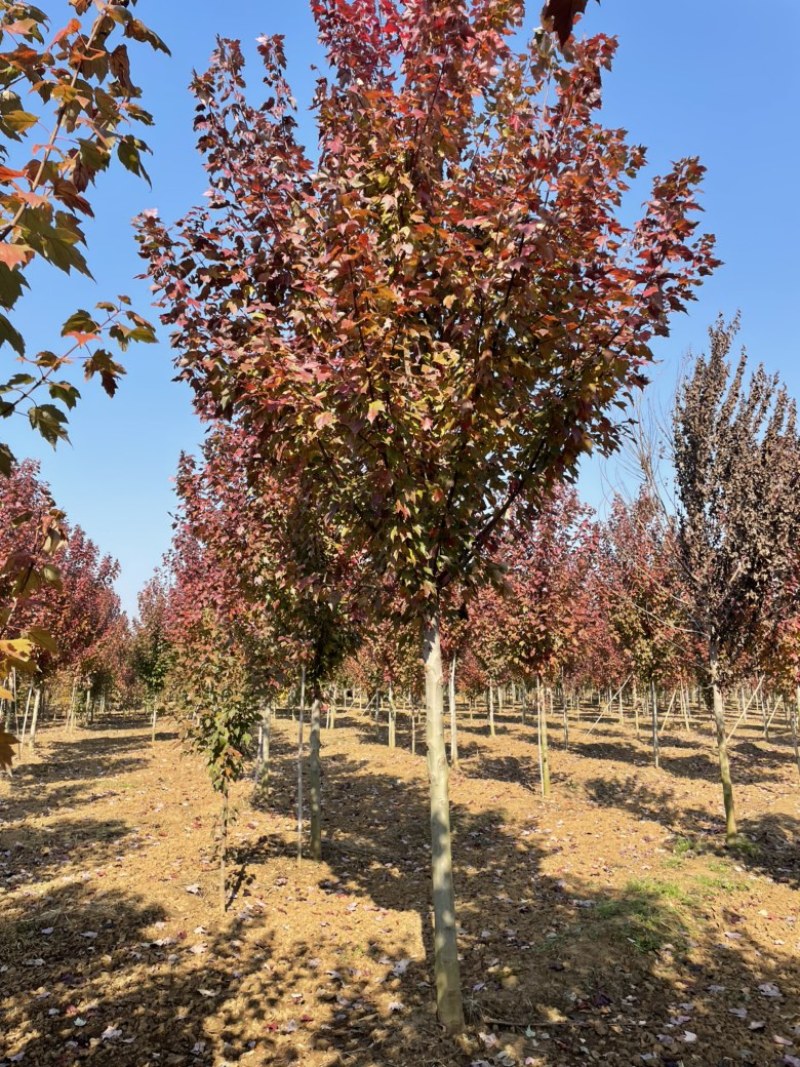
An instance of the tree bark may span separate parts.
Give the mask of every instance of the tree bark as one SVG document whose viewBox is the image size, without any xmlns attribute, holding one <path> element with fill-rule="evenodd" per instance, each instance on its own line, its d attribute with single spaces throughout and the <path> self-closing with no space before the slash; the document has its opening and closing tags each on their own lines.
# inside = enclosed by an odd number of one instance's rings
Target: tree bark
<svg viewBox="0 0 800 1067">
<path fill-rule="evenodd" d="M 489 684 L 488 696 L 489 708 L 489 719 L 490 737 L 496 737 L 494 709 L 494 693 L 491 681 Z"/>
<path fill-rule="evenodd" d="M 258 743 L 255 776 L 256 784 L 268 783 L 269 775 L 270 745 L 271 716 L 272 710 L 270 705 L 266 705 L 262 712 L 262 717 L 258 729 Z"/>
<path fill-rule="evenodd" d="M 658 729 L 658 708 L 655 682 L 651 679 L 650 693 L 651 701 L 652 729 L 652 741 L 654 764 L 658 770 L 660 767 L 660 751 Z"/>
<path fill-rule="evenodd" d="M 302 859 L 303 809 L 303 737 L 305 690 L 305 669 L 303 665 L 301 672 L 300 705 L 298 719 L 297 783 L 297 857 L 299 863 Z"/>
<path fill-rule="evenodd" d="M 438 1015 L 441 1022 L 450 1033 L 458 1033 L 464 1030 L 464 1016 L 458 955 L 456 918 L 452 863 L 448 770 L 443 727 L 443 675 L 438 610 L 434 611 L 426 621 L 423 630 L 423 661 L 425 670 L 427 759 L 430 787 L 430 809 L 435 965 Z"/>
<path fill-rule="evenodd" d="M 726 735 L 723 694 L 719 682 L 718 666 L 715 658 L 712 654 L 710 670 L 709 698 L 716 736 L 726 822 L 726 839 L 728 843 L 735 841 L 737 834 L 737 828 L 727 740 Z"/>
<path fill-rule="evenodd" d="M 224 915 L 228 908 L 226 864 L 227 860 L 229 815 L 229 791 L 227 782 L 223 785 L 222 794 L 221 825 L 220 858 L 220 879 L 221 909 Z"/>
<path fill-rule="evenodd" d="M 394 700 L 393 689 L 391 683 L 388 688 L 388 746 L 393 749 L 396 747 L 396 708 Z"/>
<path fill-rule="evenodd" d="M 456 674 L 457 658 L 455 653 L 451 659 L 448 690 L 449 704 L 450 732 L 450 762 L 452 767 L 457 768 L 459 760 L 458 755 L 457 725 L 456 704 Z"/>
<path fill-rule="evenodd" d="M 547 722 L 547 692 L 540 687 L 539 691 L 540 695 L 538 702 L 538 742 L 542 797 L 548 797 L 550 793 L 550 779 Z"/>
<path fill-rule="evenodd" d="M 792 740 L 796 764 L 800 773 L 800 744 L 798 740 L 798 718 L 800 715 L 800 685 L 796 687 L 795 700 L 795 706 L 790 710 Z"/>
<path fill-rule="evenodd" d="M 322 784 L 321 761 L 321 714 L 322 694 L 319 682 L 315 680 L 313 686 L 313 696 L 310 715 L 310 750 L 309 773 L 310 825 L 310 846 L 312 859 L 319 861 L 322 857 Z"/>
<path fill-rule="evenodd" d="M 29 745 L 32 750 L 35 747 L 36 737 L 42 694 L 42 688 L 37 688 L 34 699 L 34 703 L 29 738 Z"/>
<path fill-rule="evenodd" d="M 637 687 L 636 680 L 634 677 L 632 684 L 632 698 L 634 718 L 635 732 L 638 741 L 640 734 Z"/>
</svg>

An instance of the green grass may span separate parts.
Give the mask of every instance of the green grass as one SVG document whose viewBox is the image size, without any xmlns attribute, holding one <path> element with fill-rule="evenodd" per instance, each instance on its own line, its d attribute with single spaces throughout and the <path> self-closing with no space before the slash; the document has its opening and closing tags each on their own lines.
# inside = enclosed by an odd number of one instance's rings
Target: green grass
<svg viewBox="0 0 800 1067">
<path fill-rule="evenodd" d="M 629 881 L 617 897 L 601 901 L 594 913 L 595 919 L 605 925 L 605 931 L 615 937 L 632 943 L 639 952 L 655 952 L 667 944 L 681 945 L 685 943 L 690 920 L 690 915 L 684 913 L 693 903 L 691 896 L 678 884 L 654 879 L 637 879 Z"/>
<path fill-rule="evenodd" d="M 759 844 L 743 836 L 740 836 L 728 844 L 727 848 L 730 853 L 737 854 L 753 858 L 759 856 L 761 849 Z"/>
</svg>

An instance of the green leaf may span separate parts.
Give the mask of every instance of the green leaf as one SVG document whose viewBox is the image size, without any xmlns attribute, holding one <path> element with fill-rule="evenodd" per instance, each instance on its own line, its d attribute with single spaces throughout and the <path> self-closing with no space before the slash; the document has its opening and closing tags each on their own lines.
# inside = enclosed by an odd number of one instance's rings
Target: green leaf
<svg viewBox="0 0 800 1067">
<path fill-rule="evenodd" d="M 0 345 L 7 342 L 20 356 L 24 356 L 25 350 L 25 344 L 21 335 L 13 326 L 8 318 L 0 313 Z"/>
<path fill-rule="evenodd" d="M 6 444 L 0 442 L 0 476 L 7 477 L 11 475 L 15 462 L 15 457 Z"/>
<path fill-rule="evenodd" d="M 59 440 L 68 440 L 68 435 L 65 428 L 66 420 L 64 413 L 52 404 L 45 404 L 32 406 L 27 413 L 32 428 L 36 430 L 47 442 L 55 446 Z"/>
<path fill-rule="evenodd" d="M 61 336 L 65 337 L 73 333 L 80 333 L 92 334 L 100 332 L 100 326 L 87 310 L 79 309 L 68 318 L 62 327 Z"/>
<path fill-rule="evenodd" d="M 36 626 L 32 626 L 27 628 L 25 636 L 37 646 L 46 650 L 54 654 L 58 654 L 58 644 L 49 632 L 41 627 Z"/>
<path fill-rule="evenodd" d="M 21 110 L 16 110 L 5 113 L 0 121 L 0 125 L 5 126 L 14 133 L 24 133 L 39 122 L 37 115 Z"/>
<path fill-rule="evenodd" d="M 117 147 L 118 158 L 125 168 L 137 176 L 142 177 L 152 186 L 149 176 L 142 162 L 141 155 L 142 151 L 148 150 L 144 142 L 132 135 L 126 135 L 119 140 Z"/>
<path fill-rule="evenodd" d="M 60 382 L 51 383 L 49 387 L 49 393 L 52 398 L 61 402 L 70 410 L 74 409 L 80 396 L 78 389 L 69 382 L 64 381 Z"/>
</svg>

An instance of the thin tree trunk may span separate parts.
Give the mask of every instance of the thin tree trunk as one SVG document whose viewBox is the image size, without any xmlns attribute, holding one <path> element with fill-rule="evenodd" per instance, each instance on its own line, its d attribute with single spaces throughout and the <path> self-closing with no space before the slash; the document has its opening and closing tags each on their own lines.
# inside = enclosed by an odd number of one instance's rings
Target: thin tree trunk
<svg viewBox="0 0 800 1067">
<path fill-rule="evenodd" d="M 652 727 L 652 741 L 654 764 L 658 770 L 660 767 L 660 751 L 658 729 L 658 709 L 656 689 L 654 680 L 651 679 L 650 691 L 651 703 Z"/>
<path fill-rule="evenodd" d="M 42 695 L 42 689 L 38 687 L 35 693 L 31 724 L 29 738 L 29 745 L 32 750 L 35 745 L 39 714 Z"/>
<path fill-rule="evenodd" d="M 634 677 L 632 684 L 632 697 L 634 717 L 635 733 L 637 741 L 640 737 L 639 710 L 638 705 L 637 685 Z"/>
<path fill-rule="evenodd" d="M 538 702 L 538 741 L 541 787 L 543 797 L 548 797 L 550 792 L 549 748 L 548 747 L 546 693 L 540 689 L 541 697 Z"/>
<path fill-rule="evenodd" d="M 796 763 L 799 773 L 800 771 L 800 743 L 798 737 L 798 716 L 800 716 L 800 685 L 796 687 L 795 700 L 795 705 L 791 707 L 789 712 L 790 716 L 792 740 Z"/>
<path fill-rule="evenodd" d="M 561 694 L 562 692 L 563 712 L 563 736 L 564 748 L 567 749 L 569 745 L 569 710 L 567 694 L 562 684 Z"/>
<path fill-rule="evenodd" d="M 222 795 L 221 830 L 220 857 L 220 877 L 221 909 L 224 915 L 228 907 L 226 869 L 228 841 L 229 806 L 229 795 L 227 781 L 223 786 Z"/>
<path fill-rule="evenodd" d="M 456 674 L 457 658 L 454 653 L 451 659 L 448 690 L 449 704 L 450 732 L 450 762 L 452 767 L 457 768 L 459 760 L 458 755 L 457 723 L 456 704 Z"/>
<path fill-rule="evenodd" d="M 297 857 L 299 863 L 302 859 L 303 809 L 303 739 L 304 717 L 305 687 L 305 669 L 304 665 L 301 669 L 301 676 L 300 703 L 298 719 L 297 781 Z"/>
<path fill-rule="evenodd" d="M 266 705 L 262 712 L 262 717 L 258 729 L 258 743 L 256 765 L 254 775 L 257 785 L 268 784 L 269 777 L 270 743 L 271 720 L 272 710 L 270 705 Z"/>
<path fill-rule="evenodd" d="M 25 705 L 25 709 L 23 717 L 22 729 L 20 735 L 20 746 L 24 744 L 27 728 L 33 690 L 33 686 L 32 683 L 29 687 Z"/>
<path fill-rule="evenodd" d="M 321 712 L 322 696 L 320 684 L 315 680 L 313 687 L 313 696 L 310 715 L 310 751 L 309 776 L 311 858 L 318 861 L 322 859 L 322 784 L 321 761 Z"/>
<path fill-rule="evenodd" d="M 718 667 L 714 657 L 712 657 L 710 675 L 710 702 L 717 743 L 726 822 L 726 839 L 728 843 L 735 841 L 737 834 L 737 828 L 726 731 L 723 693 L 718 680 Z"/>
<path fill-rule="evenodd" d="M 151 742 L 155 743 L 156 739 L 157 721 L 157 702 L 155 698 L 153 698 L 152 719 Z"/>
<path fill-rule="evenodd" d="M 464 1030 L 464 1016 L 458 955 L 456 917 L 452 865 L 448 770 L 443 727 L 443 674 L 438 612 L 434 612 L 426 621 L 423 632 L 423 661 L 425 670 L 427 759 L 430 787 L 430 812 L 436 989 L 439 1020 L 450 1033 L 458 1033 Z"/>
<path fill-rule="evenodd" d="M 496 737 L 494 708 L 494 693 L 491 681 L 489 684 L 488 696 L 489 708 L 489 717 L 490 737 Z"/>
<path fill-rule="evenodd" d="M 388 746 L 393 750 L 396 746 L 396 708 L 394 700 L 392 684 L 388 686 Z"/>
</svg>

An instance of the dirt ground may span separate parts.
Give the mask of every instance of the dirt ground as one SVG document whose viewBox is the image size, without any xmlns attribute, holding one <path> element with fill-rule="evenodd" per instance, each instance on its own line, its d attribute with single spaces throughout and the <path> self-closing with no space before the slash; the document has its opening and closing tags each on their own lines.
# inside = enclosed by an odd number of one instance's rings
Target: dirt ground
<svg viewBox="0 0 800 1067">
<path fill-rule="evenodd" d="M 539 797 L 535 734 L 517 720 L 501 719 L 497 738 L 489 738 L 482 719 L 465 717 L 460 733 L 462 765 L 451 777 L 462 974 L 470 1025 L 460 1042 L 442 1035 L 433 1010 L 426 767 L 421 748 L 412 756 L 404 729 L 396 751 L 385 747 L 385 728 L 352 712 L 323 736 L 325 862 L 296 861 L 294 724 L 284 719 L 275 728 L 270 786 L 255 797 L 252 781 L 237 786 L 229 912 L 222 916 L 213 838 L 218 805 L 197 759 L 184 751 L 174 723 L 164 722 L 153 746 L 144 720 L 112 719 L 88 729 L 44 728 L 38 746 L 0 786 L 0 1066 L 65 1067 L 84 1062 L 111 1067 L 261 1065 L 446 1067 L 612 1065 L 740 1065 L 800 1067 L 800 901 L 800 793 L 789 745 L 745 733 L 733 746 L 736 797 L 745 844 L 733 854 L 720 847 L 723 821 L 710 736 L 677 732 L 662 738 L 662 770 L 652 768 L 648 748 L 618 723 L 573 733 L 566 752 L 554 719 L 551 738 L 552 798 Z"/>
</svg>

